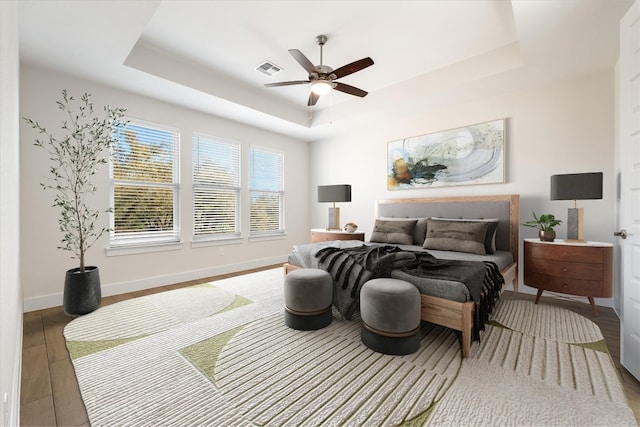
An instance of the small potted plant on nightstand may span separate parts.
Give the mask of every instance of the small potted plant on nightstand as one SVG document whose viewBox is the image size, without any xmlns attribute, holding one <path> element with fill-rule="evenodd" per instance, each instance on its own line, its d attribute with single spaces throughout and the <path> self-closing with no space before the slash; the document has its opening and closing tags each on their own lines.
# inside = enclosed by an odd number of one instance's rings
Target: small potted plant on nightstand
<svg viewBox="0 0 640 427">
<path fill-rule="evenodd" d="M 538 217 L 532 210 L 533 219 L 526 222 L 521 225 L 531 227 L 538 228 L 539 232 L 539 237 L 541 241 L 553 242 L 556 236 L 555 232 L 554 227 L 560 224 L 562 221 L 555 218 L 553 214 L 543 214 Z"/>
</svg>

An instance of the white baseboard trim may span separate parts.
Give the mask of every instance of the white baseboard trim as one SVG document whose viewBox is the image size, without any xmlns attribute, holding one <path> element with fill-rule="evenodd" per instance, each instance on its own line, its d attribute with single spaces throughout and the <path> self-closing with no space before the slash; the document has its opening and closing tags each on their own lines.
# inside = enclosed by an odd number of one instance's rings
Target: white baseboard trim
<svg viewBox="0 0 640 427">
<path fill-rule="evenodd" d="M 188 271 L 167 275 L 151 277 L 132 281 L 108 284 L 103 284 L 101 288 L 101 293 L 103 297 L 138 291 L 151 288 L 226 274 L 234 273 L 242 271 L 286 262 L 287 255 L 268 258 L 257 259 L 233 264 L 222 265 L 205 269 Z M 39 310 L 54 307 L 61 306 L 63 301 L 63 292 L 58 293 L 28 298 L 24 298 L 24 312 Z"/>
</svg>

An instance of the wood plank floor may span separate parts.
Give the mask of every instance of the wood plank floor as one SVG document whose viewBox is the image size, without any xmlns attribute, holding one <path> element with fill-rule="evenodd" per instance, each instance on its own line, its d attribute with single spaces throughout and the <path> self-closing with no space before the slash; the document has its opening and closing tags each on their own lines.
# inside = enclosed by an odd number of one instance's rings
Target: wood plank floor
<svg viewBox="0 0 640 427">
<path fill-rule="evenodd" d="M 64 314 L 61 307 L 24 313 L 24 330 L 22 360 L 21 426 L 88 426 L 89 422 L 62 333 L 64 327 L 71 319 Z M 599 307 L 599 317 L 595 316 L 588 304 L 571 299 L 543 296 L 540 303 L 552 304 L 569 309 L 592 320 L 600 327 L 624 387 L 625 392 L 637 420 L 640 425 L 640 382 L 630 375 L 619 363 L 619 343 L 620 329 L 619 320 L 611 308 Z M 178 288 L 276 267 L 270 266 L 240 273 L 218 276 L 206 279 L 103 298 L 102 306 L 133 298 Z M 504 291 L 503 298 L 533 300 L 533 295 Z"/>
</svg>

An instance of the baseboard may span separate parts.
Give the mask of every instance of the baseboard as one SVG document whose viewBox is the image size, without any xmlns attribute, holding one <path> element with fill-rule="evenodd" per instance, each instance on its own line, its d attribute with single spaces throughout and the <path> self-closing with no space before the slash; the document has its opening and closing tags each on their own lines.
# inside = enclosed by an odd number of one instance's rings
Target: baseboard
<svg viewBox="0 0 640 427">
<path fill-rule="evenodd" d="M 205 269 L 188 271 L 169 275 L 150 277 L 132 281 L 108 284 L 103 284 L 101 288 L 102 296 L 109 296 L 138 291 L 146 289 L 194 280 L 225 274 L 229 274 L 276 264 L 282 264 L 287 261 L 287 256 L 278 256 L 274 257 L 258 259 L 234 264 L 230 264 L 213 267 Z M 24 298 L 24 312 L 28 312 L 43 309 L 54 307 L 61 306 L 63 301 L 63 293 L 59 293 L 29 298 Z"/>
</svg>

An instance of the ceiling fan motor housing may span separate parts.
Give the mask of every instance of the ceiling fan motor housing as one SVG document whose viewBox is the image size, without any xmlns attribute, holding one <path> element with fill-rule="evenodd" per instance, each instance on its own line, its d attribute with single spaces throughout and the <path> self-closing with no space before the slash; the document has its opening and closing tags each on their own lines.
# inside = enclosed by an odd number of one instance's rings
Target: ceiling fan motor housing
<svg viewBox="0 0 640 427">
<path fill-rule="evenodd" d="M 315 68 L 318 72 L 309 74 L 309 80 L 313 81 L 316 80 L 324 80 L 331 81 L 336 78 L 335 74 L 332 74 L 334 70 L 330 67 L 325 65 L 316 65 Z"/>
</svg>

